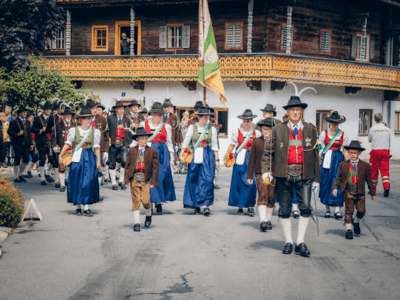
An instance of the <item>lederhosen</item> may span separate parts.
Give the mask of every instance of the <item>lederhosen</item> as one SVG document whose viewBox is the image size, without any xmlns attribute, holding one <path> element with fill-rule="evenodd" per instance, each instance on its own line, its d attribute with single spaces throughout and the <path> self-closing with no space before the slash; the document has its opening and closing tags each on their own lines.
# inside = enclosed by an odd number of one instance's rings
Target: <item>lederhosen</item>
<svg viewBox="0 0 400 300">
<path fill-rule="evenodd" d="M 355 205 L 357 209 L 357 215 L 356 213 L 357 218 L 362 219 L 364 216 L 366 211 L 365 200 L 365 194 L 358 194 L 358 173 L 357 169 L 359 164 L 356 164 L 356 169 L 350 161 L 350 168 L 349 172 L 348 181 L 345 188 L 344 198 L 345 206 L 345 215 L 344 222 L 350 224 L 352 223 L 352 221 L 354 210 Z"/>
</svg>

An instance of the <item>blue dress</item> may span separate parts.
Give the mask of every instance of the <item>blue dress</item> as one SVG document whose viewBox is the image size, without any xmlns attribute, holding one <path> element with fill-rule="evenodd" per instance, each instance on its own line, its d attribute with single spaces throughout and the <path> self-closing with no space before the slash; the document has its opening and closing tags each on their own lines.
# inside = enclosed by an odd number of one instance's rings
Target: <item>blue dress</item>
<svg viewBox="0 0 400 300">
<path fill-rule="evenodd" d="M 230 189 L 229 200 L 228 205 L 241 208 L 254 207 L 256 202 L 256 196 L 257 190 L 255 180 L 255 174 L 253 171 L 253 184 L 248 184 L 247 179 L 247 168 L 250 154 L 250 150 L 243 149 L 242 151 L 246 151 L 245 160 L 243 165 L 234 164 L 233 169 Z"/>
<path fill-rule="evenodd" d="M 341 191 L 341 185 L 339 185 L 337 197 L 333 197 L 332 189 L 337 177 L 340 162 L 344 161 L 344 154 L 340 151 L 332 151 L 332 155 L 331 159 L 330 168 L 328 169 L 323 168 L 324 159 L 326 158 L 324 153 L 321 165 L 321 176 L 320 191 L 319 196 L 323 204 L 330 206 L 337 206 L 342 207 L 344 201 L 343 194 Z"/>
</svg>

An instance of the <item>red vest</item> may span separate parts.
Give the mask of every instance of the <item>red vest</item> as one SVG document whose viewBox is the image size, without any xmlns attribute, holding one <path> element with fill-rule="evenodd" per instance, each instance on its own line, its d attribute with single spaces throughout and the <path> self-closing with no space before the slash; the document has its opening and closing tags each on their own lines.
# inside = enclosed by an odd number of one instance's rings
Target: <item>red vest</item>
<svg viewBox="0 0 400 300">
<path fill-rule="evenodd" d="M 154 143 L 165 143 L 167 139 L 167 132 L 165 126 L 163 126 L 161 130 L 155 137 L 151 142 Z M 152 133 L 150 128 L 149 121 L 146 121 L 145 124 L 145 129 L 148 133 Z"/>
<path fill-rule="evenodd" d="M 254 129 L 254 131 L 251 138 L 248 141 L 246 145 L 245 145 L 243 149 L 250 150 L 252 146 L 253 140 L 256 136 L 256 132 Z M 237 145 L 238 149 L 244 141 L 245 139 L 241 131 L 239 129 L 238 131 L 238 147 Z"/>
<path fill-rule="evenodd" d="M 293 164 L 303 164 L 304 160 L 303 150 L 302 141 L 302 132 L 300 128 L 297 133 L 296 138 L 293 137 L 293 131 L 294 130 L 290 129 L 290 138 L 289 142 L 294 141 L 299 141 L 301 142 L 301 146 L 294 146 L 296 145 L 289 146 L 288 161 L 288 165 Z"/>
<path fill-rule="evenodd" d="M 339 141 L 335 140 L 332 145 L 330 149 L 328 150 L 336 151 L 340 151 L 341 148 L 343 143 L 344 136 L 344 132 L 343 131 L 341 137 Z M 331 140 L 328 135 L 328 131 L 326 129 L 325 132 L 325 138 L 324 142 L 325 146 L 328 145 Z"/>
</svg>

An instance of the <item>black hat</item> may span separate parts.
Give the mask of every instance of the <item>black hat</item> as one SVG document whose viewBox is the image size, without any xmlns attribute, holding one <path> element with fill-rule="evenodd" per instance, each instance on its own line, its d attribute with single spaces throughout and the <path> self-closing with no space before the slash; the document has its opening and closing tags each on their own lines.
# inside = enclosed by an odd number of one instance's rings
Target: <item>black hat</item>
<svg viewBox="0 0 400 300">
<path fill-rule="evenodd" d="M 68 106 L 63 110 L 65 111 L 60 114 L 64 115 L 68 114 L 75 115 L 75 113 L 71 110 L 72 109 Z"/>
<path fill-rule="evenodd" d="M 346 120 L 346 118 L 338 113 L 337 111 L 332 111 L 329 117 L 325 118 L 325 121 L 332 123 L 344 123 Z"/>
<path fill-rule="evenodd" d="M 361 151 L 361 152 L 365 150 L 365 148 L 363 148 L 360 146 L 360 142 L 356 140 L 352 140 L 348 146 L 344 146 L 345 149 L 348 150 L 357 150 Z"/>
<path fill-rule="evenodd" d="M 138 113 L 147 114 L 148 112 L 148 111 L 145 107 Z"/>
<path fill-rule="evenodd" d="M 275 126 L 273 118 L 266 118 L 257 123 L 258 126 L 262 127 L 264 126 L 271 127 L 271 128 Z"/>
<path fill-rule="evenodd" d="M 42 107 L 43 110 L 52 109 L 52 107 L 51 103 L 47 102 L 43 105 L 43 109 Z"/>
<path fill-rule="evenodd" d="M 195 104 L 194 109 L 199 109 L 199 108 L 204 106 L 202 101 L 197 101 Z"/>
<path fill-rule="evenodd" d="M 86 102 L 86 107 L 90 107 L 88 108 L 95 106 L 97 106 L 97 104 L 94 100 L 90 99 L 89 98 Z"/>
<path fill-rule="evenodd" d="M 21 112 L 28 111 L 27 107 L 26 109 L 25 106 L 21 105 L 18 110 L 17 113 L 19 114 Z"/>
<path fill-rule="evenodd" d="M 112 113 L 115 112 L 115 109 L 113 105 L 112 108 L 108 111 Z"/>
<path fill-rule="evenodd" d="M 130 104 L 127 106 L 129 107 L 137 105 L 137 106 L 141 106 L 142 105 L 138 102 L 137 102 L 136 98 L 135 100 L 132 100 Z"/>
<path fill-rule="evenodd" d="M 137 134 L 132 135 L 132 139 L 136 140 L 138 138 L 136 137 L 143 136 L 148 136 L 148 137 L 152 136 L 152 134 L 147 132 L 144 128 L 145 127 L 138 127 L 136 133 Z"/>
<path fill-rule="evenodd" d="M 196 114 L 200 116 L 211 116 L 211 114 L 209 110 L 210 109 L 205 108 L 207 107 L 201 106 L 203 107 L 200 107 L 198 112 Z"/>
<path fill-rule="evenodd" d="M 287 105 L 282 107 L 286 110 L 289 108 L 294 107 L 300 107 L 304 109 L 308 107 L 308 104 L 304 103 L 303 104 L 298 96 L 291 96 L 290 100 L 289 100 Z"/>
<path fill-rule="evenodd" d="M 162 104 L 158 102 L 154 102 L 150 111 L 149 110 L 149 114 L 156 113 L 161 114 L 165 114 L 164 109 L 163 111 L 163 106 Z"/>
<path fill-rule="evenodd" d="M 113 106 L 114 109 L 118 107 L 122 107 L 125 108 L 125 107 L 121 101 L 117 101 L 115 106 Z"/>
<path fill-rule="evenodd" d="M 29 110 L 27 114 L 27 117 L 31 116 L 35 116 L 35 114 L 31 111 Z"/>
<path fill-rule="evenodd" d="M 276 106 L 275 108 L 272 104 L 268 104 L 264 107 L 266 108 L 261 109 L 261 111 L 273 112 L 273 113 L 274 118 L 277 114 L 276 111 Z"/>
<path fill-rule="evenodd" d="M 100 109 L 105 110 L 105 106 L 100 103 L 97 103 L 97 107 L 102 108 Z"/>
<path fill-rule="evenodd" d="M 253 115 L 252 111 L 250 109 L 246 109 L 243 113 L 243 114 L 238 116 L 239 119 L 247 120 L 248 119 L 253 119 L 257 117 L 257 115 Z"/>
<path fill-rule="evenodd" d="M 210 111 L 210 116 L 213 117 L 215 116 L 215 110 L 207 104 L 206 105 L 205 107 Z"/>
<path fill-rule="evenodd" d="M 80 114 L 75 118 L 88 117 L 92 117 L 93 115 L 90 110 L 89 107 L 85 106 L 81 109 L 81 110 Z"/>
<path fill-rule="evenodd" d="M 163 103 L 164 108 L 165 107 L 168 107 L 173 106 L 172 101 L 171 103 L 170 99 L 165 99 Z"/>
</svg>

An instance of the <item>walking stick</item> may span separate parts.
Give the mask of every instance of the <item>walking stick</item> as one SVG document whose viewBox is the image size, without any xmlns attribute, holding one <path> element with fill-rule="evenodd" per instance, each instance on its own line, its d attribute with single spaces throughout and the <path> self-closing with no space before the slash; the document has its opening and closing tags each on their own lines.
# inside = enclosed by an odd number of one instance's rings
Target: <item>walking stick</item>
<svg viewBox="0 0 400 300">
<path fill-rule="evenodd" d="M 313 219 L 316 223 L 317 227 L 317 233 L 319 237 L 319 228 L 318 215 L 317 202 L 316 198 L 317 200 L 317 193 L 316 189 L 313 189 L 314 198 L 315 206 L 315 212 L 316 212 L 315 214 L 316 218 L 315 220 Z"/>
</svg>

